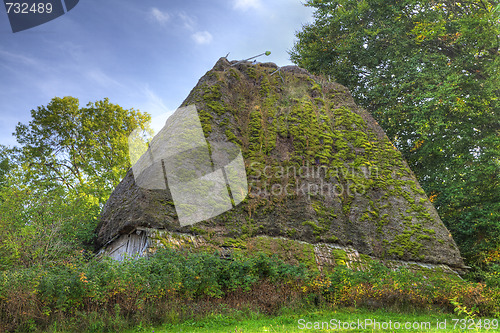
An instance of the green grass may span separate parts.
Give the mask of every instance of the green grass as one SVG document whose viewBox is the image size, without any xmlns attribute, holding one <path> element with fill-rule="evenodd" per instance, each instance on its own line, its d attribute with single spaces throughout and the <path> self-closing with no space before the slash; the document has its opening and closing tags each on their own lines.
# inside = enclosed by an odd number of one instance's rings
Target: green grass
<svg viewBox="0 0 500 333">
<path fill-rule="evenodd" d="M 373 311 L 364 309 L 345 308 L 339 309 L 300 311 L 294 310 L 282 311 L 281 315 L 271 316 L 249 311 L 229 311 L 225 314 L 210 315 L 198 321 L 190 320 L 176 324 L 168 324 L 154 328 L 147 328 L 139 327 L 126 333 L 145 332 L 205 332 L 209 333 L 276 332 L 384 332 L 478 332 L 497 331 L 493 329 L 488 330 L 483 328 L 460 329 L 460 325 L 467 319 L 451 314 L 444 314 L 437 311 L 432 312 L 406 313 L 398 313 L 382 310 Z M 325 329 L 305 329 L 305 323 L 313 323 L 332 322 L 355 322 L 357 327 L 350 329 Z M 393 328 L 397 321 L 402 326 L 406 323 L 430 323 L 430 328 L 410 329 L 402 328 L 398 330 Z M 368 325 L 357 326 L 358 319 L 363 324 L 367 319 L 381 324 L 381 330 Z M 437 329 L 437 322 L 443 325 L 446 320 L 446 329 Z M 388 328 L 384 329 L 383 323 L 392 323 L 393 329 Z M 300 319 L 303 324 L 301 329 L 298 324 Z M 461 319 L 462 323 L 453 320 Z M 479 319 L 475 319 L 475 323 L 479 323 Z M 485 319 L 480 321 L 483 323 Z"/>
</svg>

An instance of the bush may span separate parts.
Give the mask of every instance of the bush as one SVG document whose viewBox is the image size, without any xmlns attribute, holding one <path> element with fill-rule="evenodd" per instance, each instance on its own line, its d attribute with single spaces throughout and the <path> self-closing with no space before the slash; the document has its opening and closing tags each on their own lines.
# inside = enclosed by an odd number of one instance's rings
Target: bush
<svg viewBox="0 0 500 333">
<path fill-rule="evenodd" d="M 98 201 L 90 196 L 81 195 L 75 196 L 67 194 L 60 188 L 56 188 L 49 194 L 32 190 L 13 187 L 0 192 L 0 240 L 0 271 L 15 268 L 26 267 L 43 264 L 61 262 L 73 257 L 83 250 L 90 250 L 89 244 L 91 243 L 99 212 Z"/>
<path fill-rule="evenodd" d="M 152 321 L 160 321 L 173 301 L 183 300 L 196 302 L 205 299 L 220 299 L 233 292 L 247 292 L 266 281 L 275 284 L 300 280 L 308 274 L 305 266 L 290 266 L 275 258 L 260 254 L 254 257 L 234 256 L 233 260 L 223 260 L 218 255 L 203 253 L 180 253 L 170 249 L 164 249 L 149 258 L 130 259 L 120 262 L 105 258 L 101 261 L 93 260 L 85 263 L 82 258 L 56 265 L 38 266 L 2 272 L 0 279 L 0 324 L 8 329 L 16 329 L 29 330 L 38 327 L 46 328 L 52 323 L 59 321 L 72 322 L 67 318 L 79 318 L 81 329 L 95 329 L 95 325 L 108 329 L 122 323 L 125 317 L 132 325 L 135 319 L 144 320 L 144 314 L 148 314 Z M 94 317 L 99 309 L 99 321 Z"/>
<path fill-rule="evenodd" d="M 69 331 L 120 331 L 136 325 L 152 325 L 164 322 L 176 322 L 223 310 L 224 306 L 239 309 L 249 308 L 274 315 L 283 305 L 302 304 L 344 306 L 391 307 L 398 309 L 429 309 L 438 308 L 451 312 L 455 310 L 472 315 L 498 315 L 500 307 L 500 289 L 480 283 L 468 282 L 450 274 L 427 271 L 412 271 L 406 268 L 391 270 L 376 261 L 364 271 L 353 271 L 341 265 L 328 272 L 307 269 L 302 265 L 290 265 L 275 257 L 259 253 L 250 257 L 236 253 L 231 260 L 221 259 L 218 254 L 181 252 L 170 249 L 162 249 L 149 258 L 130 259 L 120 262 L 107 258 L 87 261 L 81 256 L 59 264 L 37 265 L 22 269 L 0 272 L 0 326 L 9 331 L 64 330 Z"/>
</svg>

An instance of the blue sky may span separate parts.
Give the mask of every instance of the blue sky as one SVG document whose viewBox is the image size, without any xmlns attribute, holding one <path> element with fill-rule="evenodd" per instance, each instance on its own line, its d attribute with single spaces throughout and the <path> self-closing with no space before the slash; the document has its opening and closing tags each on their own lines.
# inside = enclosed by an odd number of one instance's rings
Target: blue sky
<svg viewBox="0 0 500 333">
<path fill-rule="evenodd" d="M 293 45 L 295 31 L 300 30 L 302 25 L 312 21 L 312 9 L 303 6 L 303 0 L 188 0 L 184 1 L 118 0 L 94 1 L 82 0 L 73 10 L 54 20 L 34 28 L 16 33 L 12 33 L 6 13 L 0 6 L 0 144 L 15 145 L 16 141 L 12 135 L 18 122 L 28 123 L 30 119 L 30 110 L 50 102 L 53 97 L 73 96 L 79 98 L 81 105 L 108 97 L 112 103 L 150 113 L 157 119 L 164 119 L 179 106 L 203 74 L 214 66 L 216 61 L 230 52 L 229 60 L 241 60 L 269 50 L 272 54 L 257 60 L 274 62 L 280 66 L 290 64 L 288 52 Z"/>
</svg>

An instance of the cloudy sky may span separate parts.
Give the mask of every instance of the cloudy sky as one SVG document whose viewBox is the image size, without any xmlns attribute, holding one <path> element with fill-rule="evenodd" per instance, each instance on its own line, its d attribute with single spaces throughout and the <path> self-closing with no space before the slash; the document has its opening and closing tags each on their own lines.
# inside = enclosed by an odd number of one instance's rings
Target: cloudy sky
<svg viewBox="0 0 500 333">
<path fill-rule="evenodd" d="M 16 141 L 12 134 L 18 122 L 28 123 L 30 119 L 30 110 L 48 103 L 54 97 L 73 96 L 79 98 L 81 105 L 108 97 L 112 103 L 118 104 L 125 108 L 133 108 L 148 112 L 158 119 L 173 112 L 187 96 L 202 75 L 213 67 L 217 60 L 230 52 L 229 59 L 242 60 L 269 50 L 273 54 L 258 60 L 274 62 L 280 66 L 290 64 L 288 53 L 293 44 L 295 31 L 300 30 L 302 25 L 312 20 L 312 10 L 302 5 L 305 0 L 187 0 L 183 1 L 125 0 L 112 0 L 100 1 L 82 0 L 73 10 L 54 20 L 34 28 L 12 34 L 6 11 L 0 6 L 0 144 L 15 145 Z"/>
</svg>

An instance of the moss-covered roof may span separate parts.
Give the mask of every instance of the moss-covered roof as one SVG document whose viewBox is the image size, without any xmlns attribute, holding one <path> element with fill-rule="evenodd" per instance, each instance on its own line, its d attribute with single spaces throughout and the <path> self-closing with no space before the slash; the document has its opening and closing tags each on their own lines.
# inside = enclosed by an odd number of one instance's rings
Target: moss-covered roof
<svg viewBox="0 0 500 333">
<path fill-rule="evenodd" d="M 270 63 L 257 64 L 243 63 L 234 66 L 222 57 L 214 67 L 201 78 L 181 106 L 196 105 L 205 136 L 209 142 L 231 142 L 240 147 L 244 157 L 250 193 L 242 203 L 224 214 L 188 227 L 180 227 L 169 191 L 140 189 L 135 183 L 131 169 L 104 206 L 98 231 L 98 245 L 102 246 L 117 235 L 141 226 L 202 234 L 206 237 L 219 237 L 244 238 L 257 235 L 280 236 L 314 243 L 319 242 L 353 246 L 361 253 L 381 258 L 409 260 L 462 267 L 463 263 L 455 243 L 400 153 L 394 147 L 375 120 L 364 110 L 357 107 L 346 88 L 323 78 L 314 76 L 295 66 L 279 67 Z"/>
</svg>

